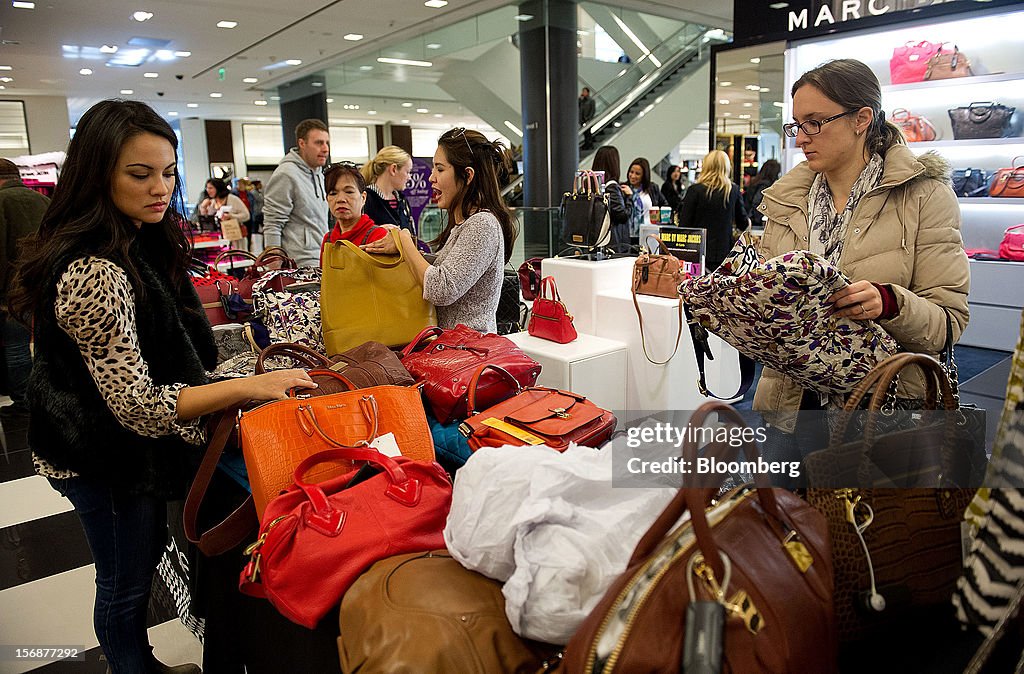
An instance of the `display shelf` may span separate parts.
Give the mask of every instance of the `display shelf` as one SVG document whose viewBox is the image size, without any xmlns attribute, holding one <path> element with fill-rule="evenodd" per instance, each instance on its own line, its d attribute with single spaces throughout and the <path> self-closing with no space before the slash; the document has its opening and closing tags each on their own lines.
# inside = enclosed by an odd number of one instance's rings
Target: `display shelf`
<svg viewBox="0 0 1024 674">
<path fill-rule="evenodd" d="M 1010 206 L 1019 207 L 1024 205 L 1024 198 L 1018 197 L 958 197 L 958 202 L 962 205 Z"/>
<path fill-rule="evenodd" d="M 228 261 L 222 262 L 217 264 L 218 270 L 223 271 L 229 270 L 233 268 L 243 268 L 251 266 L 254 261 L 249 259 L 242 259 L 244 260 Z"/>
<path fill-rule="evenodd" d="M 225 239 L 218 239 L 214 240 L 207 240 L 195 242 L 193 245 L 193 249 L 203 249 L 223 247 L 227 246 L 230 243 Z"/>
<path fill-rule="evenodd" d="M 931 149 L 954 148 L 979 148 L 1009 146 L 1019 145 L 1024 151 L 1024 137 L 1009 137 L 1005 138 L 981 139 L 939 140 L 924 142 L 916 142 L 908 143 L 908 147 L 917 152 L 922 152 Z"/>
<path fill-rule="evenodd" d="M 883 85 L 881 88 L 883 95 L 890 93 L 915 92 L 925 90 L 941 88 L 945 90 L 952 86 L 965 87 L 976 85 L 985 85 L 1006 82 L 1013 82 L 1024 79 L 1024 73 L 1016 72 L 1012 73 L 995 73 L 959 78 L 940 80 L 929 80 L 911 83 Z"/>
</svg>

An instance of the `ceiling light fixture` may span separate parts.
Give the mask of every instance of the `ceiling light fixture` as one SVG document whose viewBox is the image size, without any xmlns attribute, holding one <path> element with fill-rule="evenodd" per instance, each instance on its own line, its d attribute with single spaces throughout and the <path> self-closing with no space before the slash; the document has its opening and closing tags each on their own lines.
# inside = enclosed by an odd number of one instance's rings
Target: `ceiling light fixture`
<svg viewBox="0 0 1024 674">
<path fill-rule="evenodd" d="M 749 58 L 750 63 L 755 64 L 759 64 L 761 60 L 760 57 L 755 57 L 750 59 Z"/>
<path fill-rule="evenodd" d="M 260 99 L 253 101 L 254 105 L 260 106 L 264 106 L 268 105 L 268 101 Z"/>
<path fill-rule="evenodd" d="M 12 70 L 12 66 L 8 65 L 0 65 L 0 71 L 10 71 Z"/>
<path fill-rule="evenodd" d="M 35 3 L 26 1 L 16 0 L 12 0 L 12 8 L 30 9 L 30 10 L 35 8 Z"/>
<path fill-rule="evenodd" d="M 717 102 L 722 105 L 726 105 L 730 104 L 730 100 L 728 99 L 721 99 Z"/>
<path fill-rule="evenodd" d="M 409 124 L 410 120 L 408 119 L 402 119 L 401 122 L 403 124 Z"/>
<path fill-rule="evenodd" d="M 174 56 L 181 58 L 185 58 L 190 57 L 192 53 L 189 51 L 175 51 Z"/>
<path fill-rule="evenodd" d="M 132 14 L 132 19 L 138 22 L 143 22 L 148 20 L 153 17 L 153 13 L 144 11 L 137 11 Z"/>
<path fill-rule="evenodd" d="M 436 118 L 442 118 L 444 114 L 440 113 L 434 113 L 433 117 L 434 116 Z"/>
<path fill-rule="evenodd" d="M 185 105 L 189 108 L 198 108 L 200 104 L 196 103 L 188 103 Z"/>
<path fill-rule="evenodd" d="M 363 65 L 359 67 L 359 70 L 364 71 L 370 71 L 374 68 L 373 67 L 372 65 Z"/>
<path fill-rule="evenodd" d="M 776 107 L 783 108 L 784 106 L 783 102 L 775 101 L 771 104 Z"/>
<path fill-rule="evenodd" d="M 430 43 L 426 45 L 427 50 L 428 49 L 432 49 L 433 50 L 440 49 L 442 45 L 439 43 Z"/>
<path fill-rule="evenodd" d="M 2 77 L 0 77 L 0 82 L 8 83 L 14 80 L 13 79 L 13 78 L 6 76 Z"/>
<path fill-rule="evenodd" d="M 369 115 L 376 115 L 378 111 L 374 110 L 368 110 L 367 113 Z"/>
<path fill-rule="evenodd" d="M 270 100 L 275 101 L 280 101 L 280 96 L 274 95 L 270 97 Z"/>
<path fill-rule="evenodd" d="M 448 4 L 448 0 L 427 0 L 424 4 L 425 6 L 433 8 L 442 8 Z"/>
<path fill-rule="evenodd" d="M 219 92 L 212 92 L 208 95 L 212 98 L 220 98 L 224 95 L 223 94 Z"/>
<path fill-rule="evenodd" d="M 515 20 L 522 22 L 528 21 L 534 18 L 534 15 L 524 14 L 519 14 L 514 16 Z"/>
<path fill-rule="evenodd" d="M 753 107 L 753 103 L 748 102 L 744 102 L 746 103 L 743 103 L 743 107 Z"/>
<path fill-rule="evenodd" d="M 79 70 L 79 74 L 82 75 L 88 76 L 93 74 L 92 70 L 88 68 L 83 68 Z"/>
<path fill-rule="evenodd" d="M 174 53 L 170 50 L 165 49 L 156 51 L 154 55 L 157 59 L 165 61 L 173 60 L 175 58 Z"/>
<path fill-rule="evenodd" d="M 6 86 L 4 85 L 0 85 L 0 90 L 6 89 Z"/>
<path fill-rule="evenodd" d="M 297 66 L 302 64 L 302 60 L 300 59 L 289 59 L 285 61 L 286 64 L 292 66 Z"/>
<path fill-rule="evenodd" d="M 759 90 L 759 92 L 763 93 L 768 92 L 771 90 L 767 87 L 760 87 Z"/>
<path fill-rule="evenodd" d="M 409 108 L 413 107 L 413 103 L 409 102 L 404 102 L 400 105 L 405 108 Z"/>
<path fill-rule="evenodd" d="M 734 83 L 730 81 L 722 81 L 721 83 L 720 81 L 720 86 L 730 86 Z"/>
<path fill-rule="evenodd" d="M 267 118 L 265 117 L 257 117 L 257 121 L 262 122 L 268 121 L 267 120 Z"/>
<path fill-rule="evenodd" d="M 330 104 L 335 102 L 335 99 L 333 98 L 326 98 L 325 101 L 326 103 Z"/>
<path fill-rule="evenodd" d="M 751 117 L 751 115 L 747 114 L 743 114 L 739 115 L 740 120 L 741 119 L 750 119 Z"/>
<path fill-rule="evenodd" d="M 239 22 L 227 20 L 222 20 L 215 25 L 219 28 L 230 29 L 236 28 Z"/>
<path fill-rule="evenodd" d="M 429 109 L 425 108 L 418 108 L 417 107 L 416 112 L 421 114 L 425 114 L 429 112 Z"/>
<path fill-rule="evenodd" d="M 324 83 L 320 81 L 313 81 L 315 82 L 311 82 L 311 86 L 316 87 L 323 87 Z"/>
<path fill-rule="evenodd" d="M 180 114 L 176 111 L 169 111 L 167 114 L 170 116 L 177 116 Z"/>
<path fill-rule="evenodd" d="M 767 5 L 772 9 L 783 9 L 789 6 L 789 3 L 785 2 L 777 2 Z"/>
<path fill-rule="evenodd" d="M 147 72 L 142 75 L 146 78 L 151 78 L 149 79 L 158 78 L 159 74 L 155 72 Z"/>
<path fill-rule="evenodd" d="M 381 63 L 422 67 L 432 67 L 434 63 L 427 61 L 420 61 L 397 58 L 379 57 L 376 60 Z"/>
<path fill-rule="evenodd" d="M 248 83 L 250 84 L 259 82 L 258 78 L 252 77 L 247 77 L 242 79 L 243 83 Z"/>
<path fill-rule="evenodd" d="M 516 134 L 521 137 L 523 135 L 521 130 L 517 127 L 509 120 L 503 120 L 504 125 L 511 130 Z"/>
<path fill-rule="evenodd" d="M 118 47 L 115 45 L 108 45 L 104 44 L 98 49 L 102 53 L 108 53 L 110 54 L 118 52 Z"/>
<path fill-rule="evenodd" d="M 121 89 L 119 93 L 122 95 L 131 95 L 135 92 L 131 89 Z"/>
<path fill-rule="evenodd" d="M 363 39 L 365 35 L 353 33 L 350 33 L 343 36 L 343 39 L 351 41 L 358 41 Z"/>
<path fill-rule="evenodd" d="M 725 112 L 724 111 L 723 116 L 731 116 L 732 113 L 730 112 Z"/>
</svg>

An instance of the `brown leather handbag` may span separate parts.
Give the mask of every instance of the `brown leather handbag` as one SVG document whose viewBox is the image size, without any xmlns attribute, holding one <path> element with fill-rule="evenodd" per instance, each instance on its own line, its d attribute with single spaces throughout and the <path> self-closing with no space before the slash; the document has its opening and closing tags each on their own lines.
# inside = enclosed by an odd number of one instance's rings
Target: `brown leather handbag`
<svg viewBox="0 0 1024 674">
<path fill-rule="evenodd" d="M 543 444 L 560 451 L 567 449 L 570 442 L 598 448 L 607 441 L 614 431 L 617 423 L 616 417 L 609 411 L 599 408 L 584 396 L 566 391 L 533 386 L 522 389 L 513 376 L 499 366 L 487 364 L 477 370 L 469 384 L 468 407 L 470 415 L 458 428 L 474 452 L 484 446 L 497 447 L 508 445 L 518 446 Z M 488 370 L 493 370 L 513 388 L 515 393 L 512 397 L 481 412 L 476 411 L 477 390 L 482 374 Z"/>
<path fill-rule="evenodd" d="M 262 351 L 257 359 L 255 373 L 260 374 L 265 371 L 265 359 L 271 357 L 286 356 L 297 362 L 303 367 L 329 369 L 340 374 L 351 385 L 347 388 L 354 389 L 383 385 L 409 386 L 414 383 L 413 377 L 404 366 L 396 353 L 384 345 L 377 342 L 368 342 L 329 358 L 301 344 L 283 343 L 272 344 Z"/>
<path fill-rule="evenodd" d="M 650 235 L 648 239 L 657 241 L 659 253 L 642 252 L 634 264 L 632 283 L 632 293 L 634 306 L 638 317 L 642 345 L 645 356 L 652 364 L 663 365 L 669 362 L 678 350 L 683 327 L 683 304 L 677 288 L 687 276 L 682 270 L 682 262 L 671 254 L 661 239 Z M 644 333 L 643 318 L 637 297 L 638 293 L 678 300 L 679 326 L 673 350 L 669 357 L 662 361 L 655 360 L 648 354 Z"/>
<path fill-rule="evenodd" d="M 1018 160 L 1024 158 L 1019 156 L 1013 158 L 1010 168 L 1001 168 L 996 171 L 989 188 L 989 196 L 996 197 L 1019 198 L 1024 197 L 1024 164 L 1018 165 Z"/>
<path fill-rule="evenodd" d="M 682 488 L 637 545 L 625 572 L 615 581 L 566 647 L 564 666 L 569 674 L 679 672 L 685 656 L 684 643 L 695 604 L 716 601 L 725 605 L 720 672 L 784 674 L 800 672 L 830 673 L 836 670 L 837 651 L 832 602 L 832 564 L 825 518 L 791 492 L 768 487 L 735 489 L 713 503 L 717 488 Z M 733 408 L 721 403 L 706 403 L 694 413 L 689 425 L 699 427 L 711 412 L 745 428 L 743 420 Z M 691 435 L 684 447 L 684 460 L 696 461 L 699 453 Z M 758 461 L 757 449 L 747 443 L 745 459 Z M 676 525 L 687 510 L 691 519 Z M 716 446 L 714 452 L 727 452 L 728 446 Z"/>
<path fill-rule="evenodd" d="M 927 69 L 924 76 L 924 80 L 939 80 L 966 77 L 973 75 L 969 58 L 964 54 L 954 45 L 953 53 L 940 51 L 934 55 L 928 60 Z"/>
<path fill-rule="evenodd" d="M 348 589 L 342 600 L 339 616 L 340 630 L 338 648 L 342 672 L 458 672 L 462 674 L 530 674 L 548 669 L 548 661 L 554 661 L 558 647 L 520 638 L 514 633 L 506 617 L 500 583 L 463 567 L 444 550 L 400 555 L 377 562 Z"/>
</svg>

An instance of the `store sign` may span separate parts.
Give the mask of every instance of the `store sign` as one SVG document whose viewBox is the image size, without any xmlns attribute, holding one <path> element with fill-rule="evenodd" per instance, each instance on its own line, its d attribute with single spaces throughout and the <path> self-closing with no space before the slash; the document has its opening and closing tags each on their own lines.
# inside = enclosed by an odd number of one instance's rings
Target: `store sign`
<svg viewBox="0 0 1024 674">
<path fill-rule="evenodd" d="M 770 2 L 766 0 L 734 0 L 734 27 L 736 43 L 761 42 L 798 39 L 898 21 L 979 9 L 979 3 L 973 0 L 809 0 L 785 2 Z M 991 0 L 984 3 L 985 7 L 1013 4 L 1019 0 Z"/>
<path fill-rule="evenodd" d="M 414 157 L 410 177 L 406 188 L 403 192 L 409 205 L 412 221 L 417 224 L 421 214 L 431 200 L 432 192 L 429 180 L 429 176 L 432 169 L 432 159 Z"/>
</svg>

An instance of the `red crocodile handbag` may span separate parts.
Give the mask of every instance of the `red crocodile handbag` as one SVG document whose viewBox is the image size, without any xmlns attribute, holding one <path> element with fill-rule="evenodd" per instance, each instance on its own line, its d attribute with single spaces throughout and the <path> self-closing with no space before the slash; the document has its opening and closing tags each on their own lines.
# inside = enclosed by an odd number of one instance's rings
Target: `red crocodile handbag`
<svg viewBox="0 0 1024 674">
<path fill-rule="evenodd" d="M 267 598 L 286 618 L 311 629 L 338 603 L 351 584 L 376 561 L 396 555 L 444 548 L 443 531 L 451 504 L 452 484 L 443 468 L 435 462 L 417 461 L 402 457 L 392 459 L 372 449 L 342 447 L 313 454 L 294 470 L 294 484 L 269 503 L 258 540 L 247 551 L 251 558 L 240 575 L 239 590 L 248 595 Z M 363 481 L 352 484 L 356 471 L 319 483 L 305 482 L 305 473 L 321 463 L 364 461 L 384 470 Z"/>
<path fill-rule="evenodd" d="M 423 394 L 436 419 L 444 425 L 467 416 L 468 389 L 475 372 L 484 364 L 497 364 L 511 374 L 520 386 L 532 386 L 541 372 L 541 365 L 525 353 L 508 338 L 491 333 L 483 334 L 461 324 L 450 330 L 428 326 L 402 352 L 402 362 L 416 380 L 423 383 Z M 515 388 L 496 374 L 489 373 L 480 383 L 477 395 L 483 406 L 491 406 L 513 395 Z M 436 337 L 419 350 L 415 350 L 430 337 Z"/>
<path fill-rule="evenodd" d="M 543 444 L 559 451 L 567 449 L 570 442 L 592 447 L 600 447 L 608 440 L 616 428 L 617 420 L 611 412 L 598 407 L 584 396 L 566 391 L 542 387 L 517 388 L 516 395 L 481 412 L 476 412 L 476 395 L 477 385 L 485 371 L 492 370 L 511 384 L 517 383 L 511 375 L 496 365 L 484 365 L 477 370 L 470 384 L 469 401 L 471 416 L 459 426 L 459 430 L 466 438 L 471 449 L 475 451 L 483 447 L 519 446 Z"/>
<path fill-rule="evenodd" d="M 564 344 L 574 341 L 578 335 L 573 323 L 573 318 L 560 299 L 554 277 L 546 276 L 541 281 L 539 295 L 534 301 L 528 326 L 528 333 L 532 336 L 549 340 L 557 343 Z"/>
</svg>

